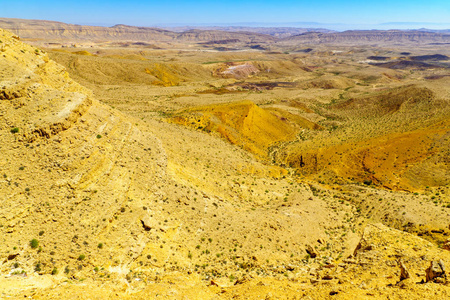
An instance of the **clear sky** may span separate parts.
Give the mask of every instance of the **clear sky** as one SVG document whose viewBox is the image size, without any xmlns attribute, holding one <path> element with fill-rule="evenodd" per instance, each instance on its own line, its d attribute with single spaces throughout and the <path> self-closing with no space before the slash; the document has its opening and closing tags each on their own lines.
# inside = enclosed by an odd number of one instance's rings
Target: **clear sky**
<svg viewBox="0 0 450 300">
<path fill-rule="evenodd" d="M 376 24 L 388 22 L 411 22 L 450 23 L 450 0 L 306 0 L 291 1 L 287 0 L 270 0 L 256 1 L 252 0 L 208 1 L 203 0 L 193 1 L 185 1 L 175 0 L 169 1 L 105 0 L 0 0 L 0 17 L 50 20 L 76 24 L 103 25 L 125 24 L 129 25 L 148 26 L 166 24 L 205 24 L 255 22 L 260 23 L 315 22 L 323 23 L 368 24 Z"/>
</svg>

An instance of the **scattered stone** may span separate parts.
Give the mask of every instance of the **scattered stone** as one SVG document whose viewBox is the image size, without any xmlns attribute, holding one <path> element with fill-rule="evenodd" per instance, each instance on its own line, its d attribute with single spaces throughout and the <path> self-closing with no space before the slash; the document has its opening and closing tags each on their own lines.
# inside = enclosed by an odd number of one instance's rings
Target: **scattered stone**
<svg viewBox="0 0 450 300">
<path fill-rule="evenodd" d="M 328 294 L 332 296 L 334 295 L 337 295 L 339 293 L 336 291 L 332 291 Z"/>
<path fill-rule="evenodd" d="M 19 254 L 20 253 L 13 253 L 15 254 L 10 254 L 8 255 L 7 260 L 12 260 L 16 258 Z"/>
<path fill-rule="evenodd" d="M 211 286 L 215 286 L 219 287 L 219 284 L 213 280 L 211 280 L 210 285 Z"/>
<path fill-rule="evenodd" d="M 356 260 L 350 257 L 351 258 L 344 259 L 343 262 L 349 264 L 356 264 Z"/>
<path fill-rule="evenodd" d="M 397 287 L 398 287 L 402 289 L 409 289 L 416 284 L 418 283 L 413 282 L 411 278 L 409 278 L 404 280 L 403 280 L 398 283 L 397 282 Z"/>
<path fill-rule="evenodd" d="M 159 230 L 163 232 L 166 232 L 167 227 L 159 225 L 156 221 L 147 215 L 145 215 L 140 218 L 140 220 L 142 225 L 145 231 L 150 231 L 151 229 L 155 230 Z"/>
<path fill-rule="evenodd" d="M 316 250 L 310 245 L 307 245 L 306 248 L 306 252 L 311 256 L 309 257 L 314 258 L 318 256 L 318 254 Z"/>
<path fill-rule="evenodd" d="M 315 284 L 319 282 L 321 280 L 319 280 L 315 278 L 311 278 L 310 280 L 311 284 Z"/>
<path fill-rule="evenodd" d="M 252 277 L 250 276 L 244 275 L 244 276 L 236 280 L 237 281 L 233 284 L 236 285 L 242 284 L 249 281 Z"/>
<path fill-rule="evenodd" d="M 295 270 L 295 266 L 288 264 L 290 265 L 286 265 L 286 270 L 290 271 L 294 271 Z"/>
<path fill-rule="evenodd" d="M 437 278 L 445 278 L 445 268 L 444 264 L 442 260 L 438 260 L 440 261 L 432 261 L 429 268 L 427 269 L 426 270 L 426 282 L 435 281 L 433 282 L 440 281 L 441 280 L 437 280 Z"/>
<path fill-rule="evenodd" d="M 440 284 L 444 284 L 446 283 L 446 279 L 442 277 L 438 277 L 434 279 L 434 282 Z"/>
<path fill-rule="evenodd" d="M 353 255 L 356 256 L 359 250 L 360 251 L 370 251 L 375 249 L 375 246 L 372 244 L 367 244 L 365 240 L 363 239 L 362 239 L 355 249 Z"/>
<path fill-rule="evenodd" d="M 442 249 L 449 250 L 450 252 L 450 239 L 446 240 L 448 241 L 445 241 L 442 247 Z"/>
<path fill-rule="evenodd" d="M 152 224 L 151 219 L 150 220 L 149 216 L 145 215 L 146 216 L 143 216 L 140 220 L 144 229 L 147 231 L 149 231 L 153 228 L 154 230 L 154 224 Z"/>
<path fill-rule="evenodd" d="M 333 258 L 328 256 L 328 257 L 325 258 L 325 263 L 328 267 L 328 265 L 332 265 L 334 260 L 333 259 Z"/>
<path fill-rule="evenodd" d="M 410 276 L 409 272 L 404 264 L 400 259 L 398 262 L 399 263 L 400 271 L 400 281 L 410 278 Z"/>
</svg>

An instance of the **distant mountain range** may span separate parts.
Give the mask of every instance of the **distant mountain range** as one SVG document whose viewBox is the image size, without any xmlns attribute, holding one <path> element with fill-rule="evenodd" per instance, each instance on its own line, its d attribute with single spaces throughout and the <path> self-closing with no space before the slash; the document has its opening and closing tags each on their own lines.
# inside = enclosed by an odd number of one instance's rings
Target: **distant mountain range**
<svg viewBox="0 0 450 300">
<path fill-rule="evenodd" d="M 321 29 L 333 31 L 360 30 L 389 30 L 393 29 L 406 30 L 415 30 L 423 28 L 427 28 L 431 30 L 450 30 L 450 23 L 435 23 L 413 22 L 392 22 L 376 24 L 356 24 L 334 23 L 304 22 L 267 23 L 245 22 L 240 23 L 235 23 L 223 24 L 219 23 L 201 24 L 156 24 L 155 27 L 164 28 L 171 30 L 174 28 L 181 28 L 185 27 L 196 28 L 214 27 L 221 28 L 225 28 L 232 27 L 230 28 L 248 27 L 253 28 L 257 27 L 264 28 L 280 28 L 284 27 L 310 29 Z"/>
<path fill-rule="evenodd" d="M 289 44 L 296 44 L 300 43 L 305 44 L 374 44 L 380 43 L 385 44 L 399 44 L 399 45 L 408 43 L 425 44 L 450 44 L 450 34 L 446 33 L 432 32 L 420 30 L 349 30 L 349 31 L 329 33 L 322 33 L 310 32 L 283 39 L 280 43 Z"/>
<path fill-rule="evenodd" d="M 183 32 L 191 30 L 215 30 L 231 32 L 248 32 L 264 34 L 270 35 L 279 38 L 284 38 L 292 36 L 309 32 L 313 32 L 330 33 L 335 31 L 323 28 L 284 27 L 260 27 L 238 26 L 181 26 L 177 27 L 161 27 L 167 30 L 178 32 Z"/>
<path fill-rule="evenodd" d="M 23 38 L 46 41 L 74 41 L 91 41 L 95 42 L 104 41 L 170 42 L 192 42 L 213 44 L 236 43 L 276 43 L 289 45 L 302 43 L 309 44 L 335 43 L 339 44 L 394 43 L 425 43 L 450 44 L 450 30 L 436 29 L 396 30 L 350 30 L 341 32 L 325 29 L 318 23 L 291 23 L 305 26 L 311 24 L 317 26 L 313 28 L 295 27 L 263 27 L 237 26 L 217 26 L 213 27 L 201 26 L 190 26 L 159 28 L 151 27 L 138 27 L 119 24 L 111 27 L 76 25 L 50 21 L 0 18 L 0 27 L 10 31 Z M 405 25 L 418 23 L 386 23 L 387 25 L 392 24 Z"/>
</svg>

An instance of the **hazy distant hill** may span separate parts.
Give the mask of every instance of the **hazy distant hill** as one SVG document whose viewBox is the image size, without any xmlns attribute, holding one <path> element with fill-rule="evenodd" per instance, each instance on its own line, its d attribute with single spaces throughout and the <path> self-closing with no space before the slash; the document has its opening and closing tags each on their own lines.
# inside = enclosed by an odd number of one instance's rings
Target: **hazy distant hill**
<svg viewBox="0 0 450 300">
<path fill-rule="evenodd" d="M 433 32 L 417 31 L 412 31 L 390 30 L 385 31 L 375 30 L 360 30 L 362 31 L 353 30 L 343 32 L 327 33 L 309 32 L 284 39 L 282 42 L 295 44 L 300 42 L 305 43 L 319 44 L 328 43 L 348 43 L 355 44 L 376 43 L 380 42 L 385 43 L 404 43 L 408 42 L 419 43 L 446 43 L 450 42 L 450 35 Z"/>
<path fill-rule="evenodd" d="M 237 26 L 179 26 L 177 27 L 161 27 L 164 29 L 170 30 L 176 32 L 182 32 L 193 29 L 200 30 L 216 30 L 234 32 L 247 32 L 265 34 L 273 36 L 279 38 L 286 38 L 292 36 L 309 32 L 313 32 L 330 33 L 335 31 L 323 28 L 308 28 L 286 27 L 259 27 Z"/>
<path fill-rule="evenodd" d="M 83 41 L 117 41 L 168 42 L 172 41 L 189 42 L 233 41 L 233 43 L 269 43 L 278 41 L 282 45 L 289 45 L 301 43 L 316 44 L 330 43 L 343 44 L 390 43 L 450 43 L 450 35 L 448 29 L 443 31 L 422 29 L 418 30 L 353 30 L 341 32 L 336 32 L 325 29 L 319 29 L 312 31 L 313 29 L 281 27 L 272 28 L 266 27 L 201 27 L 192 29 L 191 27 L 181 27 L 173 28 L 174 31 L 159 28 L 130 26 L 121 24 L 110 27 L 76 25 L 52 21 L 0 18 L 0 28 L 6 29 L 23 38 L 28 39 L 51 41 L 68 41 L 72 42 Z"/>
<path fill-rule="evenodd" d="M 61 40 L 81 40 L 100 41 L 104 40 L 111 41 L 172 41 L 176 40 L 185 41 L 208 41 L 217 40 L 236 39 L 243 42 L 259 42 L 270 41 L 274 39 L 272 36 L 256 33 L 236 32 L 238 33 L 213 30 L 191 30 L 179 33 L 158 28 L 129 26 L 120 24 L 110 27 L 90 26 L 69 24 L 51 21 L 18 19 L 0 18 L 0 28 L 6 29 L 23 38 L 30 39 Z"/>
</svg>

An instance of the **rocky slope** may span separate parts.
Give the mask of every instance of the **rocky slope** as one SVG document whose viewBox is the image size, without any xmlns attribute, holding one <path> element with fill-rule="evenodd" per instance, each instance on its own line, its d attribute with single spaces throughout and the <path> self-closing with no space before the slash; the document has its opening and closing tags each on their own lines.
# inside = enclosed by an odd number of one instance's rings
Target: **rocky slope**
<svg viewBox="0 0 450 300">
<path fill-rule="evenodd" d="M 327 203 L 317 198 L 315 203 L 305 200 L 316 198 L 306 185 L 283 179 L 268 167 L 250 160 L 245 154 L 222 142 L 218 147 L 226 152 L 230 160 L 224 163 L 224 168 L 214 176 L 224 176 L 223 187 L 201 177 L 197 170 L 179 164 L 179 160 L 170 162 L 160 140 L 148 131 L 140 130 L 137 122 L 97 102 L 88 91 L 71 80 L 63 68 L 50 60 L 44 52 L 20 42 L 17 37 L 1 30 L 1 100 L 0 104 L 1 152 L 0 164 L 2 172 L 0 191 L 2 198 L 0 209 L 2 295 L 17 295 L 38 288 L 51 287 L 70 278 L 78 280 L 90 279 L 125 284 L 135 278 L 131 270 L 139 273 L 140 280 L 158 281 L 159 276 L 194 273 L 201 278 L 239 277 L 246 272 L 276 274 L 267 267 L 279 262 L 283 265 L 296 261 L 304 254 L 304 244 L 324 235 L 322 224 L 330 223 L 333 217 L 339 223 L 343 221 L 343 213 L 322 214 Z M 316 227 L 302 226 L 291 229 L 294 224 L 305 218 Z M 208 142 L 218 143 L 206 140 L 202 143 L 206 149 L 214 149 Z M 269 209 L 288 204 L 291 209 Z M 344 241 L 336 253 L 347 250 Z M 236 177 L 232 170 L 249 175 Z M 263 191 L 269 183 L 272 187 L 270 193 Z M 266 246 L 265 239 L 278 241 Z M 236 269 L 237 264 L 248 267 Z M 202 155 L 209 160 L 214 157 Z"/>
</svg>

